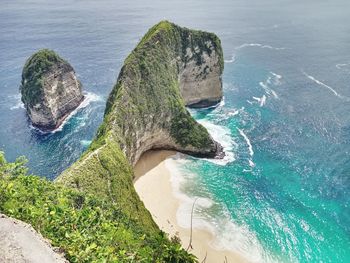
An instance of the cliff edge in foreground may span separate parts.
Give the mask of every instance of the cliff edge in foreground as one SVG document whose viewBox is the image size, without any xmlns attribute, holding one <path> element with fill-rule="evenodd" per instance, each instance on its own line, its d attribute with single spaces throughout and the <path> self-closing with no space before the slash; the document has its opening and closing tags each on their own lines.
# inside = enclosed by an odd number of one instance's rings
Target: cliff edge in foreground
<svg viewBox="0 0 350 263">
<path fill-rule="evenodd" d="M 23 69 L 20 89 L 22 96 L 22 100 L 27 110 L 28 115 L 33 125 L 44 131 L 52 130 L 60 126 L 63 121 L 73 110 L 79 106 L 83 99 L 82 89 L 80 81 L 76 77 L 74 70 L 70 64 L 61 58 L 53 50 L 44 49 L 35 53 L 27 60 Z"/>
<path fill-rule="evenodd" d="M 68 261 L 63 258 L 63 256 L 57 253 L 46 240 L 29 225 L 23 222 L 6 216 L 0 213 L 0 262 L 18 262 L 41 263 L 43 262 L 48 263 L 68 263 Z"/>
</svg>

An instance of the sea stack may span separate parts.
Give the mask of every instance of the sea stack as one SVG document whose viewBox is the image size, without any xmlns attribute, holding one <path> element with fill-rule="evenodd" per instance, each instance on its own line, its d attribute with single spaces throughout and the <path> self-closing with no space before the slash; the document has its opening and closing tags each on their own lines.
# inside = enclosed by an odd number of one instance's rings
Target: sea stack
<svg viewBox="0 0 350 263">
<path fill-rule="evenodd" d="M 52 50 L 44 49 L 32 55 L 26 62 L 22 74 L 22 79 L 20 88 L 22 99 L 30 119 L 33 125 L 41 130 L 46 131 L 54 130 L 61 125 L 63 121 L 73 110 L 77 108 L 84 98 L 82 91 L 82 86 L 80 82 L 77 78 L 73 67 L 66 61 L 60 57 Z"/>
</svg>

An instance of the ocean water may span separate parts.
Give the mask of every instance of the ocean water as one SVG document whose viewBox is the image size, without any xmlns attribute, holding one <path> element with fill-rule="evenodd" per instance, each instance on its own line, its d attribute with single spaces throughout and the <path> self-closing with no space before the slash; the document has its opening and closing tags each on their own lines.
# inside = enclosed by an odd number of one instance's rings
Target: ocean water
<svg viewBox="0 0 350 263">
<path fill-rule="evenodd" d="M 179 212 L 179 224 L 186 225 L 189 221 L 181 217 L 196 198 L 195 223 L 214 231 L 217 238 L 213 245 L 238 251 L 254 262 L 350 262 L 350 42 L 350 2 L 346 0 L 301 1 L 295 0 L 230 0 L 220 1 L 198 0 L 160 1 L 64 0 L 60 1 L 32 0 L 28 1 L 0 0 L 0 149 L 5 151 L 10 161 L 23 154 L 28 158 L 31 172 L 53 179 L 79 157 L 88 146 L 101 122 L 106 99 L 115 82 L 123 61 L 148 28 L 164 18 L 184 26 L 215 32 L 221 38 L 225 54 L 224 101 L 217 108 L 190 110 L 194 117 L 205 126 L 225 148 L 226 156 L 224 160 L 204 160 L 188 157 L 176 160 L 174 183 L 185 201 Z M 50 134 L 42 134 L 30 126 L 20 100 L 19 89 L 21 71 L 26 59 L 39 48 L 51 48 L 71 62 L 83 84 L 87 99 L 84 104 L 65 124 L 62 129 Z"/>
</svg>

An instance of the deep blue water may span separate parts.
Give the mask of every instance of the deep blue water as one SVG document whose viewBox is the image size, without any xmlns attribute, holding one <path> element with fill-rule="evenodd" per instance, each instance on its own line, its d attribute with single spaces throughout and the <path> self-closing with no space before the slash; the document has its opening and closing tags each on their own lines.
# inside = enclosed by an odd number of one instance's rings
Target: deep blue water
<svg viewBox="0 0 350 263">
<path fill-rule="evenodd" d="M 31 172 L 52 179 L 78 158 L 88 145 L 101 121 L 107 96 L 115 82 L 123 61 L 148 28 L 164 18 L 184 26 L 215 32 L 221 38 L 225 56 L 224 88 L 225 104 L 213 109 L 192 111 L 193 115 L 213 133 L 225 147 L 228 154 L 226 160 L 218 163 L 189 158 L 187 162 L 178 164 L 184 171 L 183 191 L 192 197 L 199 196 L 212 202 L 197 212 L 214 227 L 222 246 L 237 250 L 255 261 L 316 262 L 350 262 L 350 34 L 350 1 L 295 1 L 285 0 L 247 1 L 243 0 L 211 1 L 89 1 L 70 0 L 56 1 L 30 1 L 0 0 L 0 149 L 4 150 L 10 161 L 23 154 L 28 158 Z M 29 56 L 39 48 L 52 48 L 73 65 L 91 102 L 79 111 L 56 133 L 43 135 L 31 128 L 20 102 L 19 87 L 22 67 Z"/>
</svg>

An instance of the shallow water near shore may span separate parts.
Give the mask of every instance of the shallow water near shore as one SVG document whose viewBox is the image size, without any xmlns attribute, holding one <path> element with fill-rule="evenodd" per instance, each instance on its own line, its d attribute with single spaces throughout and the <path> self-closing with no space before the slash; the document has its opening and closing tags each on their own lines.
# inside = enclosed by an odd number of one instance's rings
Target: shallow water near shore
<svg viewBox="0 0 350 263">
<path fill-rule="evenodd" d="M 84 1 L 62 0 L 59 5 L 54 1 L 17 1 L 3 0 L 0 9 L 0 91 L 0 149 L 5 151 L 8 159 L 13 160 L 20 155 L 28 156 L 30 172 L 53 179 L 77 159 L 88 146 L 102 120 L 106 100 L 126 56 L 151 26 L 164 18 L 184 26 L 215 32 L 222 40 L 225 58 L 225 70 L 223 78 L 225 100 L 217 108 L 190 110 L 192 115 L 210 131 L 213 137 L 225 147 L 226 155 L 225 160 L 208 160 L 189 157 L 175 161 L 179 192 L 188 197 L 189 202 L 180 207 L 179 214 L 186 212 L 195 198 L 201 197 L 195 212 L 199 223 L 211 228 L 217 236 L 216 245 L 237 251 L 257 262 L 348 262 L 350 258 L 350 114 L 350 44 L 349 39 L 350 3 L 344 0 L 332 1 L 279 1 L 275 0 L 257 1 L 230 0 L 224 1 L 111 1 Z M 73 115 L 58 132 L 43 135 L 30 128 L 19 94 L 21 71 L 26 59 L 39 48 L 52 48 L 72 64 L 83 84 L 84 90 L 95 98 Z"/>
</svg>

